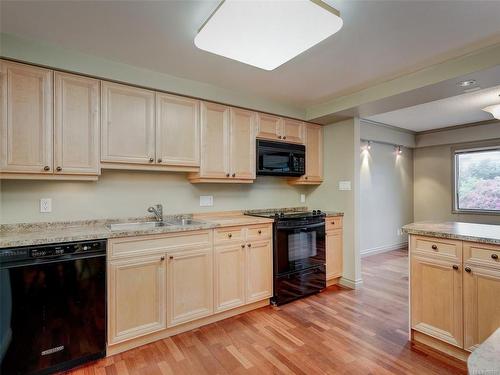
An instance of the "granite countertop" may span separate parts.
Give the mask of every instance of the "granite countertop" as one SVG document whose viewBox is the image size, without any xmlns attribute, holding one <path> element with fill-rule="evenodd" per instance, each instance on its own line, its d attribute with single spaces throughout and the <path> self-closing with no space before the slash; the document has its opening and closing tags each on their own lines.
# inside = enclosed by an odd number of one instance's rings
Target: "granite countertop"
<svg viewBox="0 0 500 375">
<path fill-rule="evenodd" d="M 500 244 L 500 225 L 480 224 L 457 222 L 418 222 L 403 226 L 403 230 L 409 234 L 419 235 L 442 238 L 462 240 L 466 241 L 477 242 L 492 244 Z"/>
<path fill-rule="evenodd" d="M 471 354 L 468 359 L 468 370 L 470 374 L 500 374 L 500 358 L 498 354 L 500 353 L 500 329 L 498 329 L 476 349 Z"/>
<path fill-rule="evenodd" d="M 137 222 L 152 221 L 149 217 L 123 219 L 97 220 L 45 223 L 19 224 L 0 225 L 0 249 L 5 248 L 67 242 L 137 236 L 209 229 L 237 225 L 246 225 L 266 223 L 273 223 L 272 219 L 245 216 L 241 212 L 227 214 L 221 213 L 214 215 L 187 215 L 165 216 L 164 221 L 181 217 L 190 217 L 197 221 L 193 224 L 183 225 L 167 225 L 160 227 L 135 230 L 126 229 L 114 230 L 109 229 L 107 225 L 115 223 Z"/>
</svg>

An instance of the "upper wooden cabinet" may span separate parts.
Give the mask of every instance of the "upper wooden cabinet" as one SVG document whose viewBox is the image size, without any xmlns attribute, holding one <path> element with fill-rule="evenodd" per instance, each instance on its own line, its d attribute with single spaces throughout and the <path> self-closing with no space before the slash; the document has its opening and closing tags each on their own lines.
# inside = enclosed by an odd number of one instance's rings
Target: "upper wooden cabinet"
<svg viewBox="0 0 500 375">
<path fill-rule="evenodd" d="M 200 132 L 199 109 L 199 101 L 192 99 L 159 93 L 156 93 L 156 162 L 161 164 L 198 167 L 200 164 Z"/>
<path fill-rule="evenodd" d="M 251 183 L 255 178 L 255 112 L 232 108 L 213 103 L 201 102 L 201 155 L 200 172 L 189 176 L 191 182 Z"/>
<path fill-rule="evenodd" d="M 56 174 L 87 174 L 96 175 L 100 174 L 99 154 L 99 81 L 81 76 L 55 72 L 55 99 L 54 146 L 54 165 Z"/>
<path fill-rule="evenodd" d="M 0 60 L 1 68 L 1 87 L 2 91 L 1 100 L 1 137 L 0 171 L 11 173 L 52 174 L 53 170 L 53 76 L 50 70 Z"/>
<path fill-rule="evenodd" d="M 289 180 L 289 183 L 295 185 L 309 185 L 320 184 L 323 180 L 323 129 L 320 125 L 312 124 L 306 124 L 305 127 L 306 155 L 306 174 L 297 179 L 293 179 Z"/>
<path fill-rule="evenodd" d="M 304 123 L 296 120 L 288 119 L 266 114 L 258 113 L 257 125 L 258 129 L 257 134 L 257 138 L 293 143 L 303 144 L 305 139 L 304 134 Z"/>
<path fill-rule="evenodd" d="M 108 82 L 102 82 L 102 103 L 101 160 L 104 162 L 149 164 L 155 162 L 155 119 L 154 115 L 155 93 L 151 91 Z"/>
</svg>

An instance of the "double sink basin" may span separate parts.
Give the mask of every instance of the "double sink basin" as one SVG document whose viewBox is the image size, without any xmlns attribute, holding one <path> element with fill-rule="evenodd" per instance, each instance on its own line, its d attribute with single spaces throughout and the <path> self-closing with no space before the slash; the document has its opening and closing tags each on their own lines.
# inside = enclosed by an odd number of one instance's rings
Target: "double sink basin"
<svg viewBox="0 0 500 375">
<path fill-rule="evenodd" d="M 185 227 L 193 225 L 200 225 L 205 223 L 203 222 L 194 220 L 190 218 L 179 218 L 163 221 L 157 221 L 135 222 L 128 222 L 107 224 L 106 226 L 109 230 L 114 231 L 134 231 L 147 230 L 151 229 L 164 227 L 169 226 L 178 226 Z"/>
</svg>

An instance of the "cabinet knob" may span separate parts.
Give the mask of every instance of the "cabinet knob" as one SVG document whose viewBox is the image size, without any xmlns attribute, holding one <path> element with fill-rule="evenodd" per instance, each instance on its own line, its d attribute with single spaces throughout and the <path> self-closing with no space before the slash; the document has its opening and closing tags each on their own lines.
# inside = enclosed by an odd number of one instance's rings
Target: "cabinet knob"
<svg viewBox="0 0 500 375">
<path fill-rule="evenodd" d="M 458 268 L 458 265 L 454 265 L 452 266 L 454 270 L 458 270 L 459 266 Z"/>
<path fill-rule="evenodd" d="M 465 271 L 468 273 L 471 273 L 472 271 L 470 267 L 465 267 Z"/>
<path fill-rule="evenodd" d="M 242 243 L 241 248 L 245 248 L 245 244 L 243 244 Z"/>
<path fill-rule="evenodd" d="M 250 243 L 246 245 L 248 246 L 246 247 L 249 247 L 250 249 L 251 245 Z"/>
<path fill-rule="evenodd" d="M 50 167 L 48 166 L 44 166 L 43 170 L 45 171 L 49 171 L 50 169 Z"/>
<path fill-rule="evenodd" d="M 437 245 L 433 245 L 430 247 L 434 250 L 437 250 L 438 249 Z"/>
<path fill-rule="evenodd" d="M 306 181 L 308 178 L 306 175 L 305 177 Z"/>
<path fill-rule="evenodd" d="M 286 138 L 286 136 L 283 136 L 284 141 Z"/>
<path fill-rule="evenodd" d="M 174 256 L 169 256 L 169 259 L 172 260 L 174 259 Z"/>
<path fill-rule="evenodd" d="M 232 175 L 233 179 L 236 175 L 237 174 L 233 173 Z"/>
<path fill-rule="evenodd" d="M 62 167 L 58 166 L 56 169 L 56 171 L 60 172 L 61 170 L 62 172 Z"/>
<path fill-rule="evenodd" d="M 231 175 L 228 173 L 227 172 L 226 177 L 229 177 Z"/>
<path fill-rule="evenodd" d="M 150 163 L 154 162 L 154 158 L 150 157 L 152 158 L 149 158 L 149 161 Z"/>
<path fill-rule="evenodd" d="M 498 254 L 492 254 L 491 257 L 492 259 L 497 260 L 498 258 Z"/>
<path fill-rule="evenodd" d="M 162 159 L 160 158 L 156 161 L 159 163 L 163 162 L 162 161 Z"/>
<path fill-rule="evenodd" d="M 258 230 L 258 234 L 261 234 L 263 232 L 260 230 Z"/>
<path fill-rule="evenodd" d="M 161 256 L 160 260 L 163 261 L 165 260 L 165 257 L 163 256 Z"/>
<path fill-rule="evenodd" d="M 278 136 L 279 139 L 282 139 L 282 136 Z"/>
<path fill-rule="evenodd" d="M 331 224 L 334 225 L 335 223 L 335 221 L 332 221 Z"/>
<path fill-rule="evenodd" d="M 232 238 L 232 233 L 229 233 L 228 236 L 230 238 Z"/>
</svg>

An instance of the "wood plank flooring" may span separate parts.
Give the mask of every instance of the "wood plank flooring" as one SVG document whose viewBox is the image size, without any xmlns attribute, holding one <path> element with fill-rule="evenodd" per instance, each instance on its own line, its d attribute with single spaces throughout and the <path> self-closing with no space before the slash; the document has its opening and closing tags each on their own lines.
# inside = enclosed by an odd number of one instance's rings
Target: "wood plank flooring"
<svg viewBox="0 0 500 375">
<path fill-rule="evenodd" d="M 266 307 L 113 356 L 74 370 L 72 375 L 199 374 L 398 374 L 458 374 L 458 370 L 422 353 L 411 350 L 408 340 L 408 278 L 407 253 L 404 249 L 364 258 L 362 262 L 364 285 L 360 290 L 348 290 L 334 286 L 319 294 L 276 308 Z"/>
</svg>

